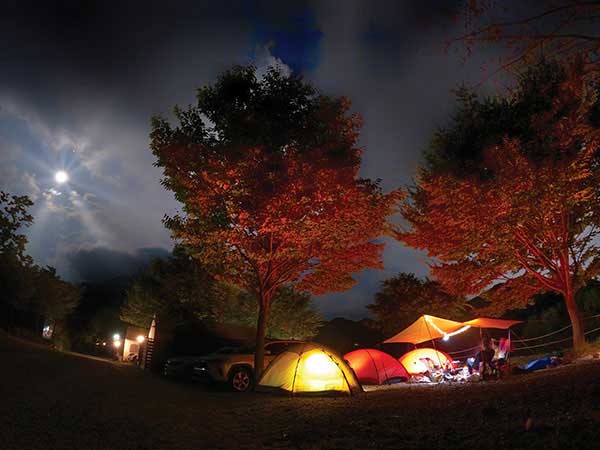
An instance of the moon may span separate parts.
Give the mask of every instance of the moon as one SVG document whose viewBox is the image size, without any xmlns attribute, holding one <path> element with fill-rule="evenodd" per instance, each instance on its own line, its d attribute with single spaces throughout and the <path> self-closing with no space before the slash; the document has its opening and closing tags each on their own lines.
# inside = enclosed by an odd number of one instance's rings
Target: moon
<svg viewBox="0 0 600 450">
<path fill-rule="evenodd" d="M 68 181 L 69 180 L 69 176 L 68 175 L 65 171 L 61 170 L 55 173 L 55 181 L 60 184 L 62 184 Z"/>
</svg>

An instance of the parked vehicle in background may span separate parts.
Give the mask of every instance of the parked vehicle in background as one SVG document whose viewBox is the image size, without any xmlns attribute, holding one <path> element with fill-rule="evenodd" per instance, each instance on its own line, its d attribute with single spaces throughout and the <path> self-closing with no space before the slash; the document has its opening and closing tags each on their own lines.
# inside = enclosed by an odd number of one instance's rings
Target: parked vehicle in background
<svg viewBox="0 0 600 450">
<path fill-rule="evenodd" d="M 254 385 L 254 356 L 255 348 L 251 347 L 242 347 L 238 348 L 223 348 L 214 353 L 198 358 L 193 365 L 192 376 L 195 381 L 225 383 L 228 387 L 237 392 L 244 392 L 250 390 Z M 265 367 L 278 355 L 286 350 L 289 346 L 301 343 L 300 341 L 286 340 L 279 340 L 275 341 L 271 341 L 265 344 Z"/>
<path fill-rule="evenodd" d="M 167 377 L 187 381 L 191 381 L 192 377 L 193 369 L 194 364 L 198 362 L 201 358 L 200 356 L 181 356 L 169 358 L 164 365 L 163 374 Z"/>
</svg>

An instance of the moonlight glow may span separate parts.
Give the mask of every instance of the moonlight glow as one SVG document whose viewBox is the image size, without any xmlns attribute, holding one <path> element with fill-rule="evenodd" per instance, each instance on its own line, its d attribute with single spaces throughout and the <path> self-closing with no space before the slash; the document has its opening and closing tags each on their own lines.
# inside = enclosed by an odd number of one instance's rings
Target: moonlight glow
<svg viewBox="0 0 600 450">
<path fill-rule="evenodd" d="M 69 178 L 67 173 L 66 172 L 61 170 L 62 171 L 57 171 L 55 175 L 55 181 L 60 184 L 67 182 Z"/>
</svg>

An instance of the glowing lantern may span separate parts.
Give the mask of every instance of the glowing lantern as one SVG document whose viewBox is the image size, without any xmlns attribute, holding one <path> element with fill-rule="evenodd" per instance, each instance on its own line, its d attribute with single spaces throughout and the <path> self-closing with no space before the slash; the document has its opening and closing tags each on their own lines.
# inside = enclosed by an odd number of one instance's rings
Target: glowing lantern
<svg viewBox="0 0 600 450">
<path fill-rule="evenodd" d="M 140 344 L 144 342 L 145 338 L 143 335 L 138 335 L 136 339 L 139 344 L 140 342 Z"/>
</svg>

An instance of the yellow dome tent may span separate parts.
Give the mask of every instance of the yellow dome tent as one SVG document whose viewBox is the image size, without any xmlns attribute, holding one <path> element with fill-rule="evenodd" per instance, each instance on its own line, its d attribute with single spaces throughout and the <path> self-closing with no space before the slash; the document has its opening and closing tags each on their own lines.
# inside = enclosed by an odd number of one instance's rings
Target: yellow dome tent
<svg viewBox="0 0 600 450">
<path fill-rule="evenodd" d="M 327 348 L 313 343 L 307 343 L 293 346 L 275 358 L 266 369 L 257 386 L 257 391 L 277 391 L 288 392 L 292 394 L 342 394 L 351 395 L 362 392 L 362 388 L 353 371 L 343 359 Z"/>
</svg>

